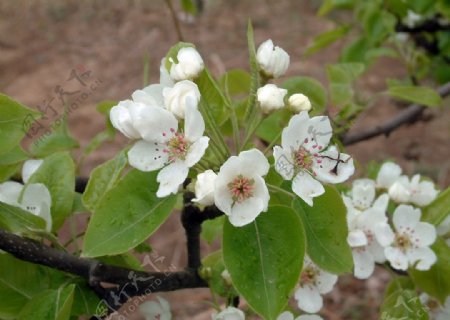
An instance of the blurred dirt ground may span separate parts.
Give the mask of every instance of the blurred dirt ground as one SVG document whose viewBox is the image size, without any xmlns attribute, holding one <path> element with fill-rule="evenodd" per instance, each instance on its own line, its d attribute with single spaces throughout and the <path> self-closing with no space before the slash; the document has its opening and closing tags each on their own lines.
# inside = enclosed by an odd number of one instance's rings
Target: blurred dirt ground
<svg viewBox="0 0 450 320">
<path fill-rule="evenodd" d="M 170 13 L 163 0 L 144 1 L 44 0 L 26 1 L 0 1 L 0 91 L 31 107 L 35 107 L 55 96 L 58 86 L 64 87 L 72 70 L 87 71 L 100 83 L 69 117 L 71 131 L 84 148 L 94 135 L 104 129 L 104 118 L 94 110 L 96 103 L 106 100 L 122 100 L 128 98 L 133 91 L 143 86 L 143 74 L 144 56 L 149 55 L 150 82 L 158 81 L 160 59 L 177 40 Z M 343 44 L 336 44 L 308 58 L 302 55 L 313 36 L 335 27 L 333 23 L 315 16 L 320 0 L 301 1 L 295 0 L 264 1 L 238 0 L 205 0 L 204 12 L 193 22 L 181 24 L 185 41 L 194 42 L 209 68 L 217 75 L 231 68 L 247 68 L 246 26 L 248 19 L 252 18 L 257 45 L 269 37 L 291 55 L 291 64 L 286 76 L 301 75 L 313 76 L 326 84 L 324 65 L 337 61 L 337 55 Z M 450 113 L 447 109 L 429 111 L 434 116 L 430 121 L 399 129 L 387 137 L 380 137 L 353 146 L 347 149 L 360 164 L 360 168 L 371 160 L 395 159 L 410 173 L 418 171 L 431 176 L 442 188 L 450 182 L 449 140 L 450 134 Z M 377 319 L 382 293 L 390 275 L 380 269 L 369 281 L 358 281 L 349 276 L 341 277 L 335 290 L 327 296 L 322 315 L 328 320 L 353 319 Z M 166 258 L 166 266 L 174 265 L 180 268 L 185 264 L 184 235 L 176 213 L 150 239 L 151 246 Z M 210 319 L 211 307 L 203 301 L 211 298 L 206 288 L 161 294 L 171 302 L 176 319 Z M 361 91 L 367 95 L 384 90 L 386 78 L 404 75 L 405 71 L 395 60 L 383 59 L 369 70 L 360 83 Z M 398 109 L 388 98 L 381 98 L 362 115 L 352 130 L 375 125 L 392 116 Z M 79 172 L 86 177 L 93 168 L 107 160 L 126 144 L 126 139 L 120 136 L 113 142 L 106 144 L 86 159 Z M 203 245 L 203 254 L 213 251 L 212 247 Z M 58 111 L 63 112 L 60 104 Z"/>
</svg>

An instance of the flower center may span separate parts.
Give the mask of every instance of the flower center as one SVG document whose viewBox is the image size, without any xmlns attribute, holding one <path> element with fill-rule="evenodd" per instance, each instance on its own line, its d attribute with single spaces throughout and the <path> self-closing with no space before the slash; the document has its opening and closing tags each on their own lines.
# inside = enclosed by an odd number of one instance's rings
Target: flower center
<svg viewBox="0 0 450 320">
<path fill-rule="evenodd" d="M 293 158 L 296 166 L 302 169 L 306 170 L 310 170 L 312 166 L 313 162 L 313 155 L 310 154 L 304 147 L 300 147 L 297 151 L 294 151 Z"/>
<path fill-rule="evenodd" d="M 399 248 L 400 250 L 404 252 L 410 248 L 412 244 L 411 240 L 409 236 L 405 234 L 396 234 L 395 239 L 395 246 Z"/>
<path fill-rule="evenodd" d="M 253 196 L 254 186 L 255 181 L 252 179 L 245 177 L 241 175 L 238 175 L 234 180 L 229 183 L 228 184 L 228 189 L 232 196 L 233 201 L 239 203 L 240 203 L 249 198 Z"/>
<path fill-rule="evenodd" d="M 307 284 L 315 284 L 316 278 L 316 277 L 318 274 L 318 270 L 312 267 L 306 267 L 302 272 L 300 281 L 302 285 Z"/>
<path fill-rule="evenodd" d="M 167 143 L 167 149 L 164 149 L 164 152 L 168 153 L 169 157 L 169 162 L 173 162 L 178 159 L 185 160 L 187 154 L 189 150 L 190 144 L 188 141 L 187 142 L 183 133 L 178 133 L 178 132 L 174 134 L 174 135 Z"/>
</svg>

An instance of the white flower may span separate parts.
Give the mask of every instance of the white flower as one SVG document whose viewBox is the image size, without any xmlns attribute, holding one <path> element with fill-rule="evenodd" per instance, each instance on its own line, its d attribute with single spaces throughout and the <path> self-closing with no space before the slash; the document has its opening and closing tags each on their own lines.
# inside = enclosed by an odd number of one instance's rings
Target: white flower
<svg viewBox="0 0 450 320">
<path fill-rule="evenodd" d="M 332 129 L 328 117 L 322 116 L 309 118 L 308 112 L 304 111 L 299 114 L 293 116 L 290 121 L 287 127 L 283 129 L 282 136 L 282 147 L 275 146 L 273 154 L 275 159 L 275 169 L 285 180 L 289 180 L 293 179 L 292 188 L 294 192 L 308 204 L 312 206 L 314 198 L 324 193 L 324 188 L 319 181 L 326 183 L 339 183 L 348 179 L 354 172 L 353 159 L 348 155 L 340 152 L 333 146 L 327 147 L 330 141 L 332 134 Z"/>
<path fill-rule="evenodd" d="M 165 108 L 172 112 L 177 118 L 181 119 L 185 119 L 185 113 L 186 105 L 189 104 L 197 107 L 201 97 L 198 87 L 194 82 L 187 80 L 182 81 L 178 82 L 171 88 L 167 87 L 163 89 L 164 104 Z"/>
<path fill-rule="evenodd" d="M 444 305 L 441 305 L 437 300 L 430 297 L 429 295 L 425 293 L 421 293 L 419 296 L 420 302 L 424 305 L 428 312 L 430 319 L 439 320 L 446 320 L 450 319 L 450 296 L 447 296 Z"/>
<path fill-rule="evenodd" d="M 378 189 L 379 188 L 389 189 L 392 185 L 400 176 L 402 172 L 402 171 L 401 167 L 396 164 L 392 162 L 385 162 L 381 167 L 378 173 L 376 181 Z"/>
<path fill-rule="evenodd" d="M 305 312 L 312 313 L 318 312 L 323 307 L 323 300 L 322 295 L 331 292 L 336 282 L 338 277 L 322 270 L 318 267 L 306 256 L 305 256 L 303 269 L 301 275 L 299 287 L 296 291 L 294 296 L 298 303 L 298 307 Z"/>
<path fill-rule="evenodd" d="M 179 50 L 177 54 L 177 59 L 178 63 L 171 59 L 170 76 L 173 80 L 177 81 L 186 80 L 191 80 L 195 78 L 203 71 L 204 67 L 204 63 L 202 58 L 195 48 L 191 47 L 184 47 Z"/>
<path fill-rule="evenodd" d="M 294 315 L 290 312 L 289 311 L 285 311 L 277 317 L 277 320 L 294 320 Z M 295 319 L 296 320 L 323 320 L 323 318 L 317 315 L 302 315 L 296 318 Z"/>
<path fill-rule="evenodd" d="M 135 102 L 144 104 L 150 106 L 160 107 L 164 107 L 163 90 L 165 86 L 158 84 L 152 84 L 142 89 L 134 91 L 132 95 L 132 100 Z"/>
<path fill-rule="evenodd" d="M 38 216 L 46 221 L 46 230 L 50 233 L 52 226 L 52 219 L 50 210 L 51 206 L 51 196 L 46 186 L 40 183 L 35 183 L 25 186 L 17 182 L 12 181 L 8 181 L 0 184 L 0 201 L 10 205 L 18 207 L 35 215 Z"/>
<path fill-rule="evenodd" d="M 27 183 L 29 179 L 39 168 L 43 162 L 43 160 L 41 159 L 31 159 L 24 162 L 22 170 L 22 179 L 24 183 Z"/>
<path fill-rule="evenodd" d="M 235 226 L 242 226 L 252 222 L 263 211 L 267 210 L 270 196 L 267 187 L 263 178 L 268 172 L 270 166 L 268 161 L 262 153 L 255 148 L 250 150 L 241 152 L 238 156 L 231 156 L 221 167 L 215 183 L 215 191 L 214 196 L 216 206 L 229 217 L 229 222 Z"/>
<path fill-rule="evenodd" d="M 259 105 L 264 113 L 268 113 L 275 110 L 280 109 L 284 107 L 284 97 L 287 93 L 286 89 L 279 88 L 273 84 L 267 84 L 257 90 L 257 100 L 259 103 Z"/>
<path fill-rule="evenodd" d="M 202 205 L 207 206 L 214 204 L 214 189 L 215 181 L 218 175 L 211 170 L 207 170 L 202 173 L 197 175 L 197 179 L 195 185 L 195 194 L 196 198 L 191 201 L 198 203 Z"/>
<path fill-rule="evenodd" d="M 297 113 L 301 112 L 302 111 L 310 111 L 312 107 L 311 103 L 308 97 L 302 94 L 298 93 L 290 96 L 288 100 L 289 104 L 291 110 Z"/>
<path fill-rule="evenodd" d="M 123 100 L 125 101 L 120 101 L 118 105 L 113 107 L 110 111 L 110 118 L 112 125 L 129 139 L 138 139 L 142 138 L 141 136 L 135 127 L 133 121 L 132 113 L 132 109 L 144 108 L 145 105 L 138 103 L 136 103 L 131 100 Z"/>
<path fill-rule="evenodd" d="M 262 70 L 267 76 L 276 78 L 282 76 L 286 71 L 289 65 L 290 58 L 286 51 L 279 47 L 274 45 L 270 39 L 262 43 L 259 47 L 256 54 L 257 61 L 259 65 Z"/>
<path fill-rule="evenodd" d="M 158 301 L 147 301 L 143 303 L 139 306 L 139 310 L 146 320 L 171 320 L 172 316 L 169 303 L 164 298 L 157 296 Z"/>
<path fill-rule="evenodd" d="M 209 137 L 202 136 L 205 129 L 205 125 L 202 116 L 195 106 L 188 103 L 186 106 L 186 117 L 184 123 L 184 132 L 177 132 L 178 122 L 172 113 L 162 108 L 149 106 L 141 104 L 134 104 L 131 111 L 134 126 L 139 134 L 144 139 L 135 143 L 128 153 L 128 158 L 130 165 L 142 171 L 153 171 L 163 168 L 157 176 L 157 180 L 160 184 L 157 194 L 158 197 L 164 197 L 172 193 L 176 193 L 179 187 L 187 177 L 189 168 L 196 164 L 204 154 L 209 142 Z"/>
<path fill-rule="evenodd" d="M 212 320 L 245 320 L 245 316 L 243 312 L 240 309 L 232 307 L 227 307 L 226 309 L 217 314 L 212 314 Z"/>
<path fill-rule="evenodd" d="M 393 268 L 400 270 L 407 270 L 409 265 L 419 270 L 428 270 L 436 262 L 437 258 L 434 252 L 429 247 L 436 239 L 436 230 L 434 226 L 428 223 L 420 221 L 421 214 L 421 210 L 409 205 L 399 205 L 394 212 L 393 217 L 393 223 L 395 230 L 394 233 L 388 223 L 377 224 L 375 234 L 380 244 L 385 247 L 384 254 L 391 264 Z"/>
<path fill-rule="evenodd" d="M 438 192 L 435 188 L 434 184 L 429 181 L 420 181 L 420 175 L 416 174 L 409 180 L 407 176 L 401 176 L 389 189 L 389 194 L 391 198 L 395 201 L 399 203 L 407 203 L 409 202 L 417 205 L 418 206 L 425 206 L 429 204 L 437 198 Z"/>
<path fill-rule="evenodd" d="M 417 14 L 413 11 L 412 10 L 408 10 L 407 12 L 407 16 L 404 18 L 404 22 L 408 27 L 412 28 L 417 25 L 417 23 L 421 21 L 423 18 L 421 15 Z"/>
</svg>

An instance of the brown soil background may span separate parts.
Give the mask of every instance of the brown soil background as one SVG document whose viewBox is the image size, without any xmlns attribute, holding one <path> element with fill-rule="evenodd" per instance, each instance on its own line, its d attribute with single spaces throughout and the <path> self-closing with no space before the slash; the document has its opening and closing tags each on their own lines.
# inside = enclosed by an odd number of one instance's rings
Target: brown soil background
<svg viewBox="0 0 450 320">
<path fill-rule="evenodd" d="M 148 54 L 150 63 L 150 82 L 158 81 L 160 60 L 171 45 L 178 41 L 169 12 L 163 0 L 145 1 L 43 0 L 23 1 L 1 1 L 0 6 L 0 91 L 31 107 L 39 105 L 43 100 L 54 96 L 56 85 L 64 86 L 71 70 L 90 70 L 93 77 L 101 80 L 101 84 L 69 117 L 71 131 L 84 147 L 96 133 L 104 129 L 104 118 L 94 110 L 96 103 L 106 100 L 122 100 L 128 98 L 133 91 L 142 87 L 144 55 Z M 205 11 L 192 23 L 182 23 L 181 27 L 186 41 L 195 43 L 209 68 L 217 75 L 231 68 L 248 68 L 245 32 L 248 18 L 253 20 L 257 45 L 269 37 L 291 55 L 291 64 L 286 76 L 301 75 L 312 76 L 326 84 L 325 64 L 336 62 L 342 43 L 333 45 L 327 49 L 308 58 L 303 57 L 304 51 L 315 35 L 334 27 L 333 23 L 314 15 L 320 4 L 318 0 L 303 1 L 287 0 L 274 1 L 228 0 L 205 0 Z M 448 108 L 428 111 L 433 117 L 430 121 L 399 129 L 387 137 L 379 137 L 348 148 L 348 152 L 354 156 L 361 168 L 371 160 L 380 161 L 390 158 L 400 163 L 407 173 L 421 172 L 431 177 L 443 188 L 450 182 L 449 142 L 450 132 L 450 112 Z M 367 281 L 358 281 L 349 276 L 341 277 L 334 291 L 326 297 L 326 304 L 321 313 L 328 320 L 351 319 L 377 319 L 383 291 L 390 274 L 378 269 L 376 276 Z M 184 239 L 178 215 L 174 214 L 148 242 L 165 258 L 166 265 L 181 267 L 185 264 Z M 175 319 L 210 319 L 211 309 L 204 301 L 211 298 L 208 289 L 198 289 L 162 294 L 172 305 Z M 370 69 L 359 83 L 360 92 L 366 96 L 384 90 L 386 79 L 405 75 L 405 69 L 394 60 L 383 59 Z M 352 129 L 356 131 L 379 123 L 395 114 L 399 109 L 387 97 L 382 97 L 363 114 Z M 107 160 L 126 144 L 126 139 L 119 136 L 114 142 L 106 144 L 87 158 L 80 170 L 80 175 L 87 176 L 93 168 Z M 211 247 L 203 245 L 204 254 L 213 251 Z"/>
</svg>

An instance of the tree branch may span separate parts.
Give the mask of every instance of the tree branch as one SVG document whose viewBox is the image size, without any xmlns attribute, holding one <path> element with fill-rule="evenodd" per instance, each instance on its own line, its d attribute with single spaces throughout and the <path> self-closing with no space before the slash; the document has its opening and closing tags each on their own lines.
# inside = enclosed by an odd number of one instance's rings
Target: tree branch
<svg viewBox="0 0 450 320">
<path fill-rule="evenodd" d="M 389 136 L 390 133 L 405 124 L 410 124 L 415 122 L 426 107 L 416 104 L 412 104 L 402 111 L 397 115 L 384 123 L 380 125 L 367 130 L 362 131 L 351 134 L 345 134 L 341 139 L 342 143 L 347 146 L 381 135 Z M 447 97 L 450 93 L 450 83 L 446 83 L 437 90 L 441 97 Z"/>
</svg>

